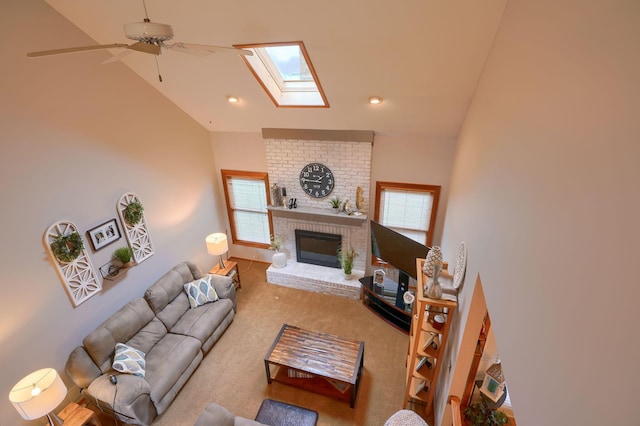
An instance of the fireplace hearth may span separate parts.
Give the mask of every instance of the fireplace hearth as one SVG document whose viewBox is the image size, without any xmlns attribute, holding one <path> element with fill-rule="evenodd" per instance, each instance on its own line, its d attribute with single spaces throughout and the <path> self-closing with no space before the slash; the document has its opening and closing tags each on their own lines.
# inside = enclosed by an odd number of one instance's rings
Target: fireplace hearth
<svg viewBox="0 0 640 426">
<path fill-rule="evenodd" d="M 335 268 L 340 268 L 340 264 L 337 257 L 337 252 L 341 245 L 342 239 L 342 235 L 324 233 L 305 230 L 295 229 L 295 235 L 296 257 L 298 263 L 304 263 Z"/>
</svg>

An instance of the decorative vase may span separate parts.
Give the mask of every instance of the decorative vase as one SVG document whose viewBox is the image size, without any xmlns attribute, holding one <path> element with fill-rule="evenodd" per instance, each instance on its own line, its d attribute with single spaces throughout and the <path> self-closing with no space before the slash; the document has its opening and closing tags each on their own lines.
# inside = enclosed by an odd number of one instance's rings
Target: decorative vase
<svg viewBox="0 0 640 426">
<path fill-rule="evenodd" d="M 287 257 L 285 253 L 281 252 L 275 252 L 272 257 L 272 265 L 276 268 L 282 268 L 286 266 L 287 261 Z"/>
<path fill-rule="evenodd" d="M 344 276 L 345 280 L 351 280 L 353 276 L 353 274 L 352 273 L 348 273 L 348 275 L 345 271 Z"/>
<path fill-rule="evenodd" d="M 433 276 L 430 281 L 426 291 L 426 296 L 432 299 L 441 299 L 442 295 L 442 288 L 439 282 L 439 278 L 441 265 L 436 263 L 433 268 Z"/>
<path fill-rule="evenodd" d="M 442 262 L 442 254 L 441 250 L 439 246 L 433 246 L 429 251 L 425 260 L 423 267 L 423 272 L 431 279 L 434 275 L 434 267 L 436 264 L 440 266 Z"/>
<path fill-rule="evenodd" d="M 271 205 L 274 207 L 281 207 L 283 203 L 282 201 L 281 190 L 277 183 L 271 187 Z"/>
</svg>

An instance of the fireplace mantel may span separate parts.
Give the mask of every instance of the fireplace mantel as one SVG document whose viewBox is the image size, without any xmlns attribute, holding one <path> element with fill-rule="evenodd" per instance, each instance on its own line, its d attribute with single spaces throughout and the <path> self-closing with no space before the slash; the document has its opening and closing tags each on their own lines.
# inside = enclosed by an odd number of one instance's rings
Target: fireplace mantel
<svg viewBox="0 0 640 426">
<path fill-rule="evenodd" d="M 288 218 L 299 220 L 313 221 L 352 226 L 359 226 L 367 221 L 367 215 L 363 214 L 357 215 L 349 215 L 342 213 L 337 214 L 331 209 L 327 209 L 308 207 L 300 207 L 292 209 L 278 207 L 268 206 L 268 210 L 271 211 L 273 216 Z"/>
</svg>

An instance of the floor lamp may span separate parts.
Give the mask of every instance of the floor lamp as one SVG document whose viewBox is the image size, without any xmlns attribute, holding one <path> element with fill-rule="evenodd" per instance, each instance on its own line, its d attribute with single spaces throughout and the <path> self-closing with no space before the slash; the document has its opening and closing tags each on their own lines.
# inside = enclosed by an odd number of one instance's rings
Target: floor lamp
<svg viewBox="0 0 640 426">
<path fill-rule="evenodd" d="M 36 371 L 28 375 L 19 381 L 10 391 L 9 398 L 14 407 L 24 420 L 33 420 L 45 416 L 47 417 L 51 426 L 63 425 L 63 421 L 52 411 L 65 399 L 67 393 L 67 389 L 56 370 L 52 368 L 44 368 Z"/>
</svg>

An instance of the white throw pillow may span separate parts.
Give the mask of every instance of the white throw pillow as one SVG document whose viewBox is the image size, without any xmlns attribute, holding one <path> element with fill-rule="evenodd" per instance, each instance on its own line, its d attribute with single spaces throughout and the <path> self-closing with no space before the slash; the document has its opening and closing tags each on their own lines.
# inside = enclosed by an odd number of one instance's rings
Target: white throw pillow
<svg viewBox="0 0 640 426">
<path fill-rule="evenodd" d="M 211 281 L 211 276 L 207 274 L 207 276 L 184 285 L 184 288 L 188 297 L 191 308 L 195 308 L 202 305 L 219 300 L 219 296 L 217 294 Z"/>
<path fill-rule="evenodd" d="M 145 353 L 139 350 L 122 343 L 117 343 L 115 347 L 115 354 L 112 366 L 114 370 L 124 373 L 128 373 L 143 378 L 145 377 L 145 370 L 146 364 L 145 357 Z"/>
</svg>

